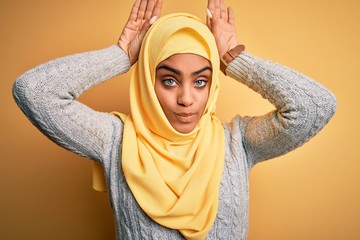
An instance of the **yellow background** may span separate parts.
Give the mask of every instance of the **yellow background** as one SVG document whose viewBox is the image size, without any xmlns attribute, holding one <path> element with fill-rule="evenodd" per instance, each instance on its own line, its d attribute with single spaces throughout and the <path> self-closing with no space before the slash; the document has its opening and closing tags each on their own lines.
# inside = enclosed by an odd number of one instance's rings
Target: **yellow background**
<svg viewBox="0 0 360 240">
<path fill-rule="evenodd" d="M 330 1 L 310 0 L 229 0 L 225 2 L 234 7 L 239 38 L 247 47 L 248 51 L 260 57 L 270 59 L 296 69 L 314 78 L 335 93 L 339 102 L 336 115 L 319 135 L 299 149 L 277 159 L 257 165 L 252 171 L 250 181 L 250 217 L 249 240 L 279 240 L 360 239 L 360 208 L 359 105 L 360 73 L 359 68 L 360 46 L 360 2 L 356 0 L 334 0 Z M 74 239 L 114 239 L 114 227 L 112 215 L 106 194 L 92 191 L 92 163 L 59 147 L 47 139 L 25 118 L 12 99 L 11 88 L 16 77 L 27 70 L 47 60 L 73 53 L 106 47 L 116 41 L 126 20 L 133 1 L 109 0 L 59 0 L 55 1 L 35 0 L 0 0 L 0 94 L 1 128 L 0 148 L 1 152 L 0 171 L 0 239 Z M 219 116 L 224 120 L 229 120 L 236 112 L 245 115 L 260 115 L 272 109 L 270 104 L 244 86 L 224 77 L 222 81 L 222 90 L 218 107 Z M 85 93 L 80 100 L 100 111 L 119 111 L 128 112 L 128 82 L 129 74 L 125 74 Z M 204 18 L 206 0 L 164 0 L 163 14 L 180 11 L 193 13 Z"/>
</svg>

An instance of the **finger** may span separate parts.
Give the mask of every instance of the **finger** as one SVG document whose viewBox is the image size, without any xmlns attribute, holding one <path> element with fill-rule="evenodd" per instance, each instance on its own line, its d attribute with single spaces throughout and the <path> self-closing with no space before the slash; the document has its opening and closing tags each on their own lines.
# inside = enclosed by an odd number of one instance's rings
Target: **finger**
<svg viewBox="0 0 360 240">
<path fill-rule="evenodd" d="M 135 21 L 137 18 L 138 13 L 140 5 L 140 1 L 142 0 L 136 0 L 132 8 L 128 21 Z"/>
<path fill-rule="evenodd" d="M 147 3 L 148 3 L 147 0 L 141 0 L 137 15 L 137 19 L 135 20 L 140 20 L 140 21 L 144 19 L 145 11 L 146 11 Z"/>
<path fill-rule="evenodd" d="M 213 16 L 212 12 L 213 14 L 215 7 L 215 0 L 208 0 L 207 8 L 206 11 L 207 15 L 206 22 L 207 26 L 211 29 L 211 19 Z"/>
<path fill-rule="evenodd" d="M 155 6 L 156 0 L 148 0 L 146 8 L 144 18 L 142 19 L 150 19 L 151 17 Z"/>
<path fill-rule="evenodd" d="M 220 2 L 220 17 L 224 19 L 227 19 L 227 12 L 225 7 L 224 0 L 219 0 Z"/>
<path fill-rule="evenodd" d="M 153 11 L 152 16 L 157 16 L 158 18 L 160 17 L 162 8 L 163 0 L 160 0 L 156 1 L 156 4 Z"/>
<path fill-rule="evenodd" d="M 207 7 L 206 9 L 206 13 L 208 18 L 211 19 L 213 17 L 211 12 Z"/>
<path fill-rule="evenodd" d="M 144 38 L 146 33 L 153 23 L 154 23 L 156 19 L 155 15 L 151 20 L 152 21 L 146 21 L 143 25 L 138 35 L 138 38 L 141 43 L 143 39 Z"/>
<path fill-rule="evenodd" d="M 151 25 L 156 21 L 158 17 L 157 16 L 153 16 L 149 21 L 148 23 Z"/>
<path fill-rule="evenodd" d="M 228 7 L 228 23 L 234 26 L 235 24 L 235 20 L 234 13 L 232 7 Z"/>
<path fill-rule="evenodd" d="M 208 3 L 207 8 L 211 11 L 213 11 L 215 8 L 215 1 L 213 0 L 208 0 Z"/>
<path fill-rule="evenodd" d="M 212 12 L 214 16 L 215 15 L 217 17 L 219 17 L 221 14 L 221 9 L 220 11 L 221 7 L 220 0 L 215 0 L 215 8 L 214 10 L 216 11 Z"/>
<path fill-rule="evenodd" d="M 211 12 L 208 7 L 207 9 L 206 7 L 206 15 L 207 15 L 206 20 L 206 24 L 211 30 L 211 18 L 213 17 Z"/>
</svg>

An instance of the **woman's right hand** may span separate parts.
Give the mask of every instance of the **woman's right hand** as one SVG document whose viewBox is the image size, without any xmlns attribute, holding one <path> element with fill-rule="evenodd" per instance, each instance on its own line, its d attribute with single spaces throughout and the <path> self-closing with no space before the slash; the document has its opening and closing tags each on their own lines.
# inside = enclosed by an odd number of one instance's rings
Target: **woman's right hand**
<svg viewBox="0 0 360 240">
<path fill-rule="evenodd" d="M 142 41 L 147 31 L 150 27 L 153 22 L 160 16 L 162 7 L 162 0 L 136 0 L 133 6 L 128 20 L 122 32 L 118 41 L 118 46 L 124 50 L 128 55 L 130 60 L 130 64 L 133 65 L 137 61 Z"/>
</svg>

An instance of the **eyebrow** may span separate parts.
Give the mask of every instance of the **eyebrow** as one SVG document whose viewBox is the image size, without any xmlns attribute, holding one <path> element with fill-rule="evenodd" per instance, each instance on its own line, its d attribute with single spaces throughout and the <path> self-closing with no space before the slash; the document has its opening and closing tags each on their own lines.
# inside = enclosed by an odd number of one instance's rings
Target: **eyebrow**
<svg viewBox="0 0 360 240">
<path fill-rule="evenodd" d="M 161 70 L 159 69 L 164 69 L 174 73 L 178 75 L 180 75 L 180 71 L 171 67 L 167 65 L 161 65 L 157 67 L 156 71 Z"/>
<path fill-rule="evenodd" d="M 208 66 L 207 66 L 191 74 L 193 75 L 197 75 L 207 70 L 208 70 L 212 72 L 212 68 Z"/>
<path fill-rule="evenodd" d="M 157 71 L 161 69 L 164 69 L 174 73 L 178 75 L 182 74 L 181 73 L 180 71 L 169 66 L 164 64 L 165 65 L 161 65 L 155 70 Z M 205 66 L 207 67 L 201 68 L 201 69 L 196 71 L 191 74 L 193 75 L 197 75 L 207 70 L 211 71 L 212 73 L 212 68 L 209 66 Z"/>
</svg>

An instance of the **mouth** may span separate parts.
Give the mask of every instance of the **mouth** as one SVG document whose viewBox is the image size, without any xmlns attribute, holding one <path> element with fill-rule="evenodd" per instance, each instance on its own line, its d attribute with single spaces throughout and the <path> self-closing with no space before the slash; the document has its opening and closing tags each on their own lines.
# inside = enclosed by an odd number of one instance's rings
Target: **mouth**
<svg viewBox="0 0 360 240">
<path fill-rule="evenodd" d="M 191 122 L 196 115 L 195 113 L 175 113 L 175 117 L 176 115 L 177 119 L 181 120 L 179 121 L 182 122 L 186 123 Z"/>
</svg>

